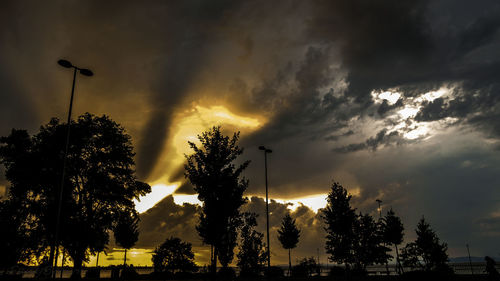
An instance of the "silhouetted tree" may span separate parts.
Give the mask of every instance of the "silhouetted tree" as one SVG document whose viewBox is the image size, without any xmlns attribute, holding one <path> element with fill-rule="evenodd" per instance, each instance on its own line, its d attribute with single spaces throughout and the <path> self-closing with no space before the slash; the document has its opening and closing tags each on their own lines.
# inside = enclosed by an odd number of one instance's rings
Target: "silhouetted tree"
<svg viewBox="0 0 500 281">
<path fill-rule="evenodd" d="M 367 266 L 374 264 L 385 264 L 390 256 L 386 253 L 391 250 L 383 245 L 383 237 L 379 227 L 372 217 L 367 214 L 360 214 L 356 219 L 354 225 L 354 235 L 353 252 L 356 268 L 364 273 Z"/>
<path fill-rule="evenodd" d="M 243 213 L 243 224 L 240 231 L 241 242 L 239 247 L 239 251 L 237 255 L 238 260 L 237 264 L 240 269 L 240 276 L 257 276 L 267 258 L 263 241 L 263 234 L 255 230 L 257 223 L 256 218 L 258 214 L 252 213 Z"/>
<path fill-rule="evenodd" d="M 326 225 L 325 229 L 327 233 L 325 249 L 329 255 L 329 260 L 340 264 L 345 263 L 347 268 L 355 261 L 354 253 L 353 251 L 355 240 L 354 225 L 356 222 L 356 216 L 355 211 L 350 205 L 350 200 L 352 196 L 348 194 L 346 189 L 338 183 L 334 182 L 331 187 L 331 190 L 327 198 L 327 205 L 323 211 L 322 216 Z"/>
<path fill-rule="evenodd" d="M 295 220 L 289 215 L 291 214 L 286 214 L 282 221 L 281 227 L 278 231 L 278 238 L 283 248 L 288 250 L 289 262 L 289 275 L 291 272 L 292 267 L 291 264 L 291 249 L 296 247 L 299 240 L 300 235 L 300 231 L 296 225 Z"/>
<path fill-rule="evenodd" d="M 168 272 L 172 273 L 181 272 L 191 272 L 196 270 L 196 266 L 194 262 L 194 254 L 192 251 L 192 247 L 190 243 L 184 242 L 180 239 L 175 237 L 171 237 L 166 239 L 163 243 L 154 250 L 152 257 L 153 266 L 155 272 Z"/>
<path fill-rule="evenodd" d="M 132 210 L 134 206 L 133 199 L 150 191 L 150 186 L 135 179 L 134 172 L 133 149 L 130 139 L 122 127 L 105 116 L 99 117 L 86 113 L 71 123 L 71 130 L 63 195 L 60 234 L 60 243 L 72 258 L 74 265 L 74 275 L 79 277 L 83 261 L 87 260 L 89 254 L 102 250 L 109 240 L 109 232 L 118 218 L 118 214 L 124 210 Z M 31 137 L 23 130 L 13 130 L 10 136 L 0 139 L 0 161 L 6 168 L 6 177 L 10 184 L 10 199 L 20 203 L 29 213 L 27 217 L 36 227 L 38 243 L 41 248 L 47 248 L 54 239 L 57 209 L 61 184 L 61 175 L 64 155 L 67 126 L 54 118 L 48 124 L 41 127 L 39 132 Z"/>
<path fill-rule="evenodd" d="M 217 257 L 221 263 L 226 268 L 233 258 L 233 250 L 236 245 L 237 229 L 241 223 L 240 214 L 240 208 L 246 201 L 243 194 L 249 184 L 245 178 L 240 178 L 243 171 L 248 165 L 249 161 L 244 162 L 236 167 L 234 162 L 243 151 L 237 144 L 240 133 L 236 133 L 230 138 L 222 134 L 220 127 L 214 127 L 198 136 L 201 145 L 199 148 L 194 142 L 189 142 L 190 147 L 194 150 L 194 154 L 186 156 L 187 162 L 185 166 L 185 177 L 189 179 L 195 190 L 198 194 L 198 198 L 203 204 L 200 215 L 200 219 L 197 230 L 204 243 L 213 246 L 212 269 L 213 274 L 216 269 Z"/>
<path fill-rule="evenodd" d="M 134 246 L 138 240 L 139 234 L 138 227 L 139 217 L 137 211 L 133 210 L 128 210 L 127 212 L 123 212 L 119 217 L 115 227 L 113 231 L 114 231 L 114 236 L 117 244 L 124 248 L 124 266 L 126 266 L 126 258 L 127 250 Z"/>
<path fill-rule="evenodd" d="M 403 241 L 404 233 L 404 228 L 403 224 L 400 219 L 391 208 L 383 219 L 382 230 L 383 234 L 383 238 L 384 242 L 388 245 L 394 245 L 396 253 L 396 259 L 397 271 L 399 274 L 402 270 L 402 267 L 400 263 L 398 247 Z"/>
<path fill-rule="evenodd" d="M 447 271 L 450 269 L 447 265 L 448 260 L 447 249 L 447 243 L 441 243 L 435 231 L 431 229 L 430 225 L 426 222 L 424 218 L 422 217 L 417 226 L 416 232 L 417 238 L 415 242 L 408 243 L 402 250 L 401 257 L 405 266 L 409 266 L 415 268 L 421 268 L 427 271 Z"/>
</svg>

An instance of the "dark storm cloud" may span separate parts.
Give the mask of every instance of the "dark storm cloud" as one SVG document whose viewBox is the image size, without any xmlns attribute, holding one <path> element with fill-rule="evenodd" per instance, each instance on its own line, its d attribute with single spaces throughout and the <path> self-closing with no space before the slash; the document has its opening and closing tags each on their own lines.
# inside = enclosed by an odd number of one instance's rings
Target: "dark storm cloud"
<svg viewBox="0 0 500 281">
<path fill-rule="evenodd" d="M 352 144 L 334 149 L 334 151 L 344 153 L 349 152 L 353 152 L 361 150 L 368 149 L 375 151 L 379 146 L 386 145 L 394 143 L 398 144 L 404 142 L 404 140 L 399 132 L 395 131 L 388 133 L 386 128 L 377 133 L 375 137 L 370 138 L 364 142 L 360 143 Z"/>
<path fill-rule="evenodd" d="M 360 0 L 354 1 L 315 1 L 315 14 L 310 22 L 310 31 L 315 39 L 330 42 L 335 42 L 340 44 L 342 61 L 349 71 L 348 78 L 349 86 L 348 95 L 354 97 L 358 103 L 370 103 L 370 92 L 374 89 L 382 89 L 401 84 L 409 80 L 418 79 L 415 75 L 418 70 L 422 60 L 426 60 L 432 46 L 431 40 L 429 36 L 429 28 L 425 16 L 428 1 L 417 1 L 405 2 L 393 0 L 372 2 Z"/>
<path fill-rule="evenodd" d="M 198 216 L 199 206 L 190 204 L 178 205 L 174 202 L 172 195 L 166 197 L 152 208 L 139 216 L 141 220 L 139 225 L 140 235 L 139 240 L 136 247 L 149 248 L 153 248 L 159 245 L 168 237 L 179 237 L 191 243 L 196 246 L 201 246 L 201 241 L 196 232 L 195 226 L 198 222 Z"/>
</svg>

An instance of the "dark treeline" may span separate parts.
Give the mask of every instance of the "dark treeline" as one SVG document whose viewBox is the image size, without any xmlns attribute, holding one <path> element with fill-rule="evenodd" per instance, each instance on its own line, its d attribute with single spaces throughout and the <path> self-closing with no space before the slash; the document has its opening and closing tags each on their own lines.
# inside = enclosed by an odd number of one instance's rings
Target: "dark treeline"
<svg viewBox="0 0 500 281">
<path fill-rule="evenodd" d="M 9 136 L 0 138 L 0 161 L 5 167 L 5 175 L 10 184 L 6 198 L 0 202 L 1 223 L 0 234 L 5 242 L 0 245 L 1 266 L 5 271 L 19 264 L 38 264 L 42 270 L 50 266 L 50 257 L 58 255 L 57 251 L 70 258 L 74 265 L 72 278 L 80 278 L 82 265 L 92 255 L 106 251 L 111 231 L 118 245 L 125 249 L 122 275 L 137 276 L 131 267 L 126 267 L 126 250 L 134 246 L 139 236 L 138 226 L 139 218 L 132 200 L 151 191 L 149 185 L 137 180 L 134 174 L 133 148 L 129 137 L 122 127 L 105 116 L 99 117 L 87 113 L 72 122 L 64 184 L 58 244 L 54 248 L 57 208 L 61 185 L 66 126 L 55 119 L 40 128 L 39 132 L 31 137 L 25 130 L 13 130 Z M 240 209 L 248 201 L 244 195 L 249 182 L 241 175 L 250 162 L 238 159 L 244 149 L 238 146 L 239 132 L 227 137 L 219 127 L 214 127 L 198 136 L 199 144 L 188 142 L 194 153 L 186 156 L 185 177 L 194 187 L 202 204 L 196 228 L 201 239 L 211 249 L 210 266 L 203 268 L 196 266 L 191 244 L 176 237 L 169 237 L 153 251 L 152 258 L 154 269 L 151 278 L 163 279 L 192 277 L 195 272 L 216 278 L 231 279 L 236 277 L 234 270 L 229 266 L 235 259 L 234 249 L 238 247 L 235 264 L 240 268 L 240 278 L 279 277 L 285 274 L 279 267 L 266 268 L 265 264 L 267 259 L 263 234 L 257 231 L 257 213 L 243 213 Z M 374 264 L 385 265 L 395 260 L 398 275 L 405 275 L 404 269 L 410 268 L 415 271 L 445 275 L 453 272 L 448 266 L 447 245 L 441 241 L 423 216 L 416 230 L 417 239 L 401 248 L 404 236 L 403 223 L 392 209 L 377 220 L 367 214 L 357 213 L 350 203 L 351 196 L 341 184 L 334 182 L 327 198 L 327 206 L 320 211 L 326 227 L 326 250 L 330 261 L 342 266 L 333 267 L 330 274 L 342 278 L 367 275 L 367 267 Z M 284 217 L 277 235 L 282 247 L 289 252 L 289 275 L 299 277 L 319 275 L 319 267 L 313 257 L 306 257 L 292 267 L 291 251 L 300 243 L 300 234 L 308 229 L 299 229 L 289 213 Z M 93 277 L 99 277 L 99 272 L 90 271 Z M 38 277 L 48 277 L 41 269 Z M 217 263 L 222 265 L 217 273 Z M 395 258 L 391 255 L 394 248 Z"/>
</svg>

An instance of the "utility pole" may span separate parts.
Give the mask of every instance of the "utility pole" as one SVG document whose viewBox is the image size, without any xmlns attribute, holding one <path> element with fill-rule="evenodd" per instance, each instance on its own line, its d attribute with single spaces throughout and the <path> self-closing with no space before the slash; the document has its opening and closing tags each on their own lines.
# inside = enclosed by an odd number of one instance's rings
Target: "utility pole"
<svg viewBox="0 0 500 281">
<path fill-rule="evenodd" d="M 269 225 L 269 214 L 268 193 L 268 186 L 267 165 L 267 153 L 272 153 L 272 150 L 267 148 L 263 146 L 259 146 L 259 150 L 260 150 L 264 151 L 265 169 L 265 176 L 266 196 L 266 219 L 267 239 L 267 250 L 268 266 L 268 270 L 270 270 L 270 246 Z"/>
</svg>

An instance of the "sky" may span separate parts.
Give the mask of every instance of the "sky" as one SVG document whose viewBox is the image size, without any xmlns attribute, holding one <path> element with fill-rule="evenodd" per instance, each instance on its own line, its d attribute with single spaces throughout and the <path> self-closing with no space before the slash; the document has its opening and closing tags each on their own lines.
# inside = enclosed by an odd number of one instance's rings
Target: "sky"
<svg viewBox="0 0 500 281">
<path fill-rule="evenodd" d="M 324 262 L 324 232 L 318 209 L 323 206 L 332 181 L 340 182 L 353 195 L 352 204 L 358 211 L 378 216 L 376 199 L 382 200 L 382 212 L 392 207 L 406 225 L 405 242 L 415 239 L 414 228 L 423 215 L 449 248 L 449 256 L 465 256 L 467 243 L 473 256 L 500 256 L 500 4 L 496 1 L 438 0 L 434 1 L 364 0 L 260 1 L 199 0 L 179 1 L 3 1 L 0 13 L 0 135 L 7 136 L 12 128 L 26 129 L 33 134 L 52 117 L 66 118 L 72 72 L 57 65 L 57 59 L 67 59 L 79 67 L 92 69 L 95 76 L 77 76 L 74 116 L 87 112 L 108 115 L 123 126 L 132 137 L 138 178 L 153 185 L 153 192 L 137 203 L 141 216 L 141 235 L 135 252 L 130 255 L 136 264 L 147 264 L 150 260 L 149 252 L 168 236 L 180 236 L 193 244 L 198 264 L 206 263 L 208 247 L 202 245 L 195 231 L 197 204 L 196 195 L 183 176 L 184 154 L 190 153 L 187 141 L 196 141 L 196 135 L 214 125 L 220 125 L 227 134 L 240 130 L 240 145 L 245 148 L 240 160 L 252 160 L 244 175 L 250 182 L 246 195 L 250 201 L 244 208 L 259 213 L 259 227 L 263 232 L 264 158 L 257 146 L 264 145 L 274 150 L 268 159 L 271 206 L 271 247 L 273 263 L 286 263 L 286 251 L 280 248 L 275 235 L 280 219 L 290 210 L 303 230 L 301 241 L 293 253 L 298 258 L 318 255 Z M 106 263 L 118 263 L 121 253 L 111 245 Z M 1 172 L 0 193 L 5 194 L 8 184 Z"/>
</svg>

